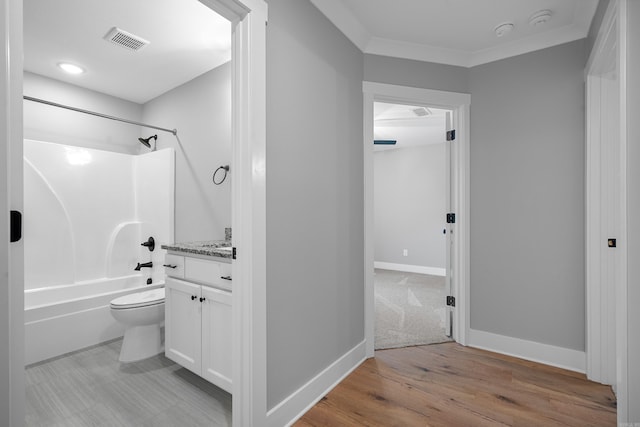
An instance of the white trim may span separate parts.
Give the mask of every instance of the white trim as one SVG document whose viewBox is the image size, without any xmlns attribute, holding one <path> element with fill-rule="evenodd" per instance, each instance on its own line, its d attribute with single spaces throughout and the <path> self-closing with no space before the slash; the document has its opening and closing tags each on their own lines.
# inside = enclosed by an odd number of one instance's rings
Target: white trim
<svg viewBox="0 0 640 427">
<path fill-rule="evenodd" d="M 546 31 L 532 36 L 515 40 L 513 42 L 475 51 L 446 48 L 401 40 L 377 37 L 368 30 L 351 10 L 340 0 L 310 0 L 314 5 L 350 40 L 364 53 L 465 67 L 471 67 L 554 46 L 585 38 L 588 34 L 590 25 L 598 5 L 598 0 L 581 0 L 580 6 L 576 8 L 573 23 L 550 31 Z"/>
<path fill-rule="evenodd" d="M 232 100 L 232 217 L 233 239 L 238 255 L 232 266 L 234 282 L 241 286 L 234 286 L 232 315 L 233 353 L 233 395 L 232 424 L 240 426 L 265 426 L 267 407 L 266 365 L 267 350 L 266 345 L 266 115 L 266 38 L 267 4 L 262 0 L 200 0 L 223 15 L 232 22 Z"/>
<path fill-rule="evenodd" d="M 482 349 L 560 368 L 582 373 L 585 373 L 586 360 L 584 352 L 546 344 L 491 333 L 478 330 L 469 329 L 468 344 L 471 347 Z"/>
<path fill-rule="evenodd" d="M 370 37 L 369 41 L 363 50 L 364 53 L 391 57 L 400 58 L 465 67 L 470 67 L 472 56 L 470 52 L 461 50 L 451 49 L 391 39 L 375 37 Z"/>
<path fill-rule="evenodd" d="M 364 179 L 364 239 L 365 313 L 365 339 L 368 357 L 374 357 L 374 343 L 375 305 L 373 275 L 374 262 L 373 177 L 373 103 L 379 101 L 403 104 L 432 106 L 453 110 L 457 138 L 452 150 L 452 204 L 457 219 L 454 236 L 454 248 L 452 268 L 452 292 L 457 304 L 454 313 L 454 327 L 453 338 L 465 346 L 469 327 L 469 309 L 468 298 L 470 294 L 469 283 L 469 187 L 469 109 L 471 98 L 469 94 L 442 91 L 369 82 L 364 81 L 363 86 L 363 137 Z"/>
<path fill-rule="evenodd" d="M 0 19 L 2 23 L 2 51 L 3 58 L 0 93 L 2 101 L 0 108 L 0 128 L 3 135 L 0 152 L 3 164 L 0 168 L 0 192 L 3 228 L 0 267 L 0 311 L 2 315 L 0 323 L 0 425 L 14 426 L 18 427 L 24 424 L 25 403 L 24 360 L 24 241 L 9 243 L 8 232 L 8 211 L 13 210 L 23 212 L 23 155 L 22 146 L 23 136 L 22 103 L 23 56 L 22 52 L 23 36 L 22 0 L 8 0 L 3 2 L 0 8 Z"/>
<path fill-rule="evenodd" d="M 446 268 L 433 267 L 413 265 L 393 263 L 374 261 L 374 268 L 381 269 L 397 271 L 423 274 L 439 276 L 446 277 Z"/>
<path fill-rule="evenodd" d="M 371 36 L 361 23 L 347 7 L 341 1 L 313 0 L 309 1 L 319 10 L 350 40 L 362 51 L 364 51 L 371 38 Z"/>
<path fill-rule="evenodd" d="M 471 99 L 470 94 L 444 91 L 420 88 L 382 83 L 363 81 L 363 92 L 374 94 L 376 99 L 383 98 L 390 102 L 406 103 L 409 99 L 424 103 L 427 99 L 430 105 L 449 108 L 453 106 L 456 107 L 463 105 L 470 105 Z"/>
<path fill-rule="evenodd" d="M 301 417 L 337 385 L 360 365 L 366 359 L 365 341 L 362 341 L 309 381 L 269 411 L 267 415 L 267 426 L 279 427 L 282 426 L 290 426 Z"/>
<path fill-rule="evenodd" d="M 634 420 L 629 420 L 630 408 L 632 401 L 629 394 L 628 376 L 630 359 L 628 344 L 628 313 L 629 309 L 628 290 L 629 285 L 627 267 L 628 263 L 627 240 L 628 233 L 627 204 L 628 185 L 627 174 L 627 148 L 628 144 L 627 111 L 627 26 L 629 25 L 627 13 L 627 6 L 628 0 L 618 0 L 618 11 L 617 15 L 618 29 L 618 64 L 620 92 L 620 183 L 621 209 L 619 221 L 620 226 L 621 240 L 618 245 L 620 256 L 620 263 L 618 267 L 619 275 L 616 286 L 616 347 L 617 377 L 616 386 L 617 408 L 617 423 L 627 423 Z M 632 355 L 632 360 L 637 360 L 637 355 Z M 632 311 L 638 308 L 631 307 Z"/>
<path fill-rule="evenodd" d="M 628 366 L 627 281 L 627 173 L 626 53 L 627 45 L 627 0 L 612 0 L 607 8 L 595 43 L 585 69 L 587 94 L 586 141 L 586 245 L 586 314 L 587 322 L 586 371 L 588 378 L 610 384 L 614 384 L 617 396 L 617 414 L 619 423 L 629 422 Z M 619 101 L 619 148 L 612 141 L 611 123 L 603 117 L 602 111 L 611 111 L 610 100 L 610 80 L 602 76 L 608 71 L 611 59 L 616 61 Z M 604 246 L 607 237 L 617 237 L 617 249 L 609 249 Z M 618 236 L 610 236 L 611 224 L 615 224 Z M 614 255 L 616 260 L 613 266 L 609 258 Z M 609 165 L 608 169 L 601 166 L 605 160 Z"/>
</svg>

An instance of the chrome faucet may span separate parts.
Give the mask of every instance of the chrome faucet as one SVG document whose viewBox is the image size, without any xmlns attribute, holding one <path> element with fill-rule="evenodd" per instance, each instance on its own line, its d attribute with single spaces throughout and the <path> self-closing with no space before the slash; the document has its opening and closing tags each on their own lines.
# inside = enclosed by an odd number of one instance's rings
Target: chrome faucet
<svg viewBox="0 0 640 427">
<path fill-rule="evenodd" d="M 147 262 L 145 263 L 138 263 L 134 271 L 140 271 L 141 268 L 151 268 L 153 267 L 153 263 L 151 262 Z"/>
</svg>

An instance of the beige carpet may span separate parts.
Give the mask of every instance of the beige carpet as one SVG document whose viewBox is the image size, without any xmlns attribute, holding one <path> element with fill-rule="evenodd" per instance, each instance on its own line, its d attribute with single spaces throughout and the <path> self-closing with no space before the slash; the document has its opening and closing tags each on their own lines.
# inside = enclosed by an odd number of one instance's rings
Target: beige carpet
<svg viewBox="0 0 640 427">
<path fill-rule="evenodd" d="M 445 335 L 445 277 L 376 269 L 374 278 L 375 294 L 375 349 L 393 348 L 438 343 L 452 340 Z"/>
</svg>

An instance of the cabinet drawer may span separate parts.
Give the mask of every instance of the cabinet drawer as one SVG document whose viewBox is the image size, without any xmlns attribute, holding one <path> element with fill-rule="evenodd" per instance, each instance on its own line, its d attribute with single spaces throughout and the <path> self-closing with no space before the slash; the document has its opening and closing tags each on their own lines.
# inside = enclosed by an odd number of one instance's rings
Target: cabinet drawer
<svg viewBox="0 0 640 427">
<path fill-rule="evenodd" d="M 185 257 L 181 256 L 166 254 L 165 257 L 164 267 L 166 275 L 172 277 L 180 278 L 184 278 L 184 263 Z"/>
<path fill-rule="evenodd" d="M 206 284 L 213 285 L 217 284 L 220 276 L 220 264 L 216 262 L 190 257 L 185 257 L 184 274 L 185 279 Z"/>
<path fill-rule="evenodd" d="M 214 280 L 216 287 L 230 291 L 232 291 L 232 264 L 228 263 L 219 263 L 220 273 Z"/>
</svg>

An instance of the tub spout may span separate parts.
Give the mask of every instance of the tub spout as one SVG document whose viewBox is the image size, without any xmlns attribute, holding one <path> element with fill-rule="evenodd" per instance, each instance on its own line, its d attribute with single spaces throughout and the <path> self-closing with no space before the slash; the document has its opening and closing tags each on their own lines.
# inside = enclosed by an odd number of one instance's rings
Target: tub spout
<svg viewBox="0 0 640 427">
<path fill-rule="evenodd" d="M 141 268 L 151 268 L 153 267 L 153 263 L 152 262 L 148 262 L 146 263 L 138 263 L 135 269 L 133 270 L 138 271 L 140 271 Z"/>
</svg>

